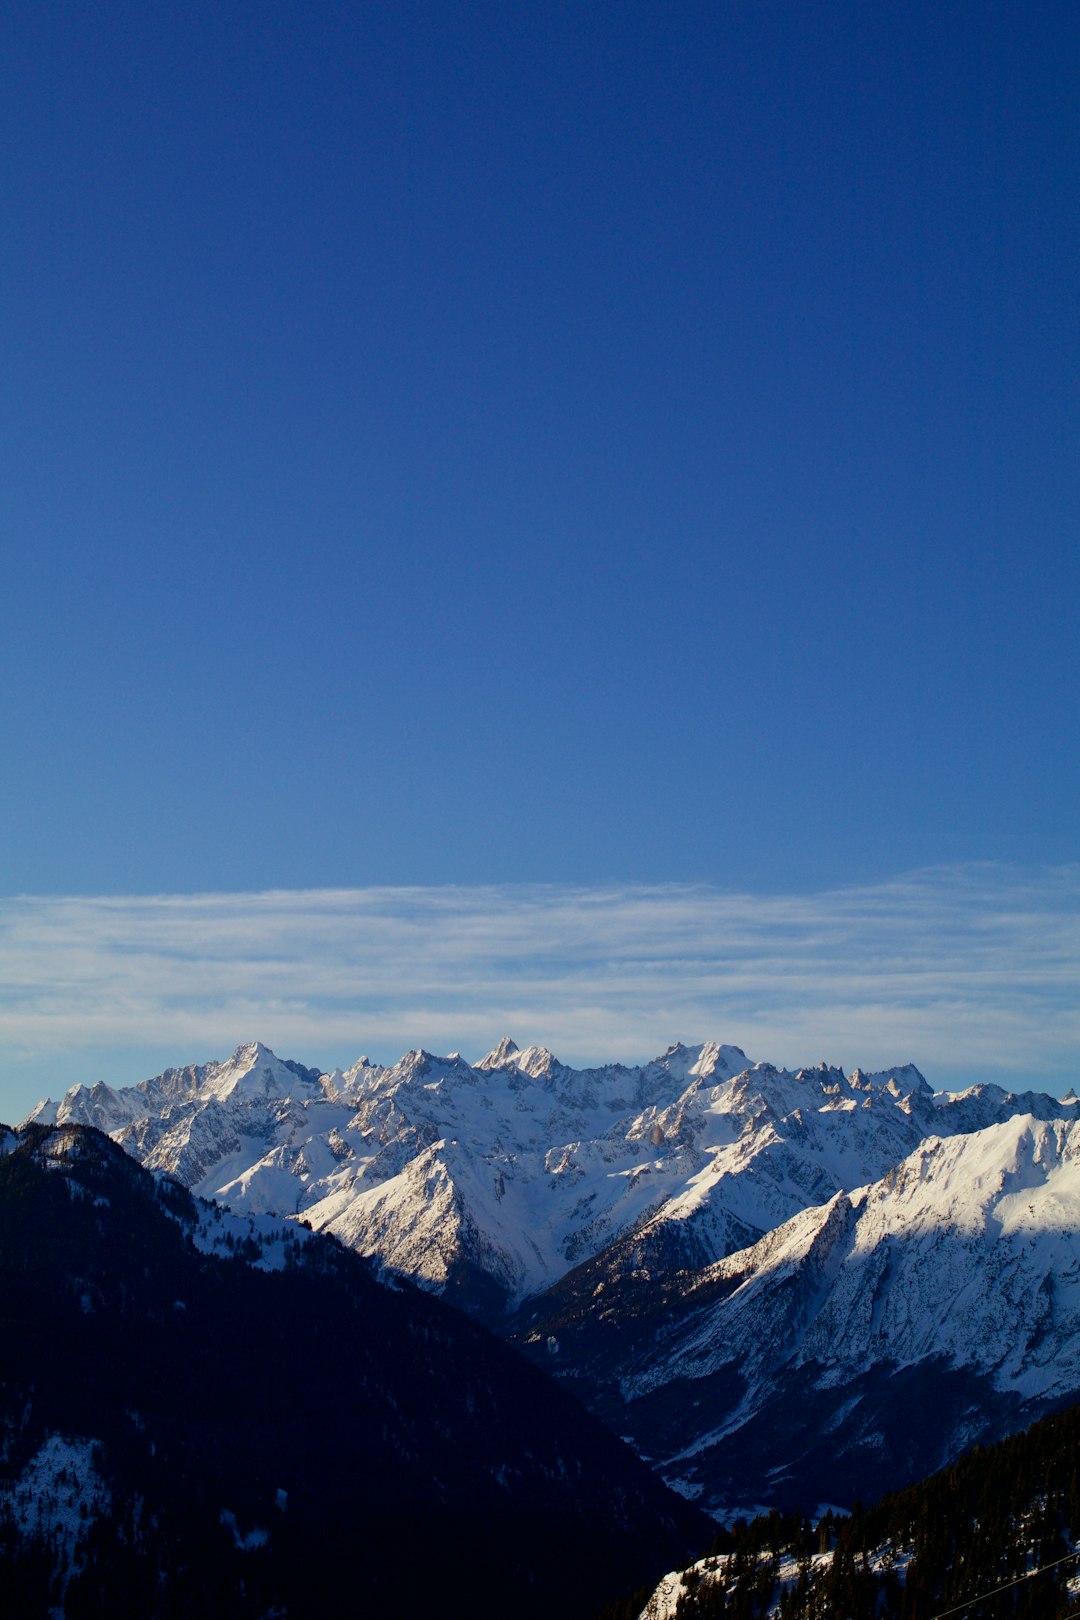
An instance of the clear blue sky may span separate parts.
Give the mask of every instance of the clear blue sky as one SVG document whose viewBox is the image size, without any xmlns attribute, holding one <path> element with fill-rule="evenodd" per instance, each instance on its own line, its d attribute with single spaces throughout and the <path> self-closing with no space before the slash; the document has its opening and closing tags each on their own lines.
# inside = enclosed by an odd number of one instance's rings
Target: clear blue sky
<svg viewBox="0 0 1080 1620">
<path fill-rule="evenodd" d="M 3 633 L 0 637 L 0 893 L 131 894 L 386 884 L 698 882 L 775 893 L 873 881 L 942 861 L 1061 862 L 1077 858 L 1077 745 L 1080 14 L 1072 3 L 541 3 L 57 2 L 6 6 L 0 30 Z"/>
</svg>

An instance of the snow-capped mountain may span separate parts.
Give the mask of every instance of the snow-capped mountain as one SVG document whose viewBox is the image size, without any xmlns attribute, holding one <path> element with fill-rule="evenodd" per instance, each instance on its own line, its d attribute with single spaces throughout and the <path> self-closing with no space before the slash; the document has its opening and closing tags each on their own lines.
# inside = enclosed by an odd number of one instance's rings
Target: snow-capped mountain
<svg viewBox="0 0 1080 1620">
<path fill-rule="evenodd" d="M 476 1065 L 415 1050 L 387 1069 L 361 1059 L 347 1071 L 321 1075 L 298 1064 L 285 1064 L 257 1042 L 237 1049 L 229 1061 L 173 1070 L 130 1089 L 73 1087 L 59 1105 L 43 1103 L 30 1118 L 42 1122 L 94 1123 L 149 1167 L 169 1170 L 196 1191 L 242 1209 L 302 1218 L 428 1285 L 449 1291 L 481 1314 L 495 1314 L 545 1286 L 640 1218 L 664 1193 L 678 1189 L 689 1165 L 676 1140 L 662 1147 L 663 1113 L 689 1088 L 725 1080 L 747 1064 L 739 1049 L 709 1045 L 692 1050 L 677 1046 L 643 1069 L 570 1070 L 541 1047 L 522 1051 L 506 1039 Z"/>
<path fill-rule="evenodd" d="M 58 1106 L 44 1102 L 30 1118 L 42 1122 L 93 1123 L 151 1168 L 168 1170 L 196 1191 L 247 1211 L 299 1217 L 429 1286 L 449 1291 L 474 1310 L 493 1317 L 555 1283 L 569 1270 L 632 1232 L 636 1255 L 679 1266 L 702 1265 L 751 1243 L 800 1211 L 824 1203 L 837 1192 L 877 1180 L 928 1135 L 972 1130 L 1020 1109 L 1051 1118 L 1065 1106 L 1047 1098 L 1014 1099 L 993 1086 L 938 1098 L 913 1065 L 869 1076 L 820 1066 L 793 1074 L 749 1061 L 739 1048 L 711 1043 L 689 1048 L 678 1044 L 642 1068 L 569 1069 L 544 1048 L 519 1049 L 506 1038 L 478 1064 L 415 1050 L 387 1069 L 361 1058 L 351 1069 L 328 1074 L 280 1059 L 258 1042 L 239 1047 L 226 1062 L 174 1069 L 131 1088 L 73 1087 Z"/>
<path fill-rule="evenodd" d="M 941 1464 L 972 1438 L 992 1438 L 1080 1388 L 1080 1197 L 1077 1102 L 979 1084 L 959 1094 L 936 1093 L 913 1065 L 849 1075 L 824 1063 L 790 1073 L 724 1045 L 674 1046 L 646 1065 L 573 1070 L 544 1049 L 503 1041 L 479 1063 L 414 1050 L 388 1068 L 363 1060 L 331 1074 L 283 1061 L 255 1042 L 223 1062 L 173 1070 L 133 1088 L 76 1087 L 31 1117 L 98 1124 L 142 1162 L 243 1213 L 300 1219 L 506 1329 L 684 1489 L 717 1514 L 789 1501 L 806 1506 L 824 1471 L 851 1498 L 903 1483 Z M 920 1403 L 934 1403 L 934 1422 L 912 1422 Z"/>
<path fill-rule="evenodd" d="M 239 1047 L 226 1062 L 174 1069 L 131 1088 L 73 1087 L 59 1104 L 40 1104 L 32 1120 L 96 1124 L 148 1167 L 168 1170 L 197 1192 L 247 1211 L 298 1217 L 491 1319 L 558 1282 L 567 1272 L 632 1232 L 636 1261 L 698 1267 L 748 1245 L 801 1211 L 881 1177 L 927 1135 L 967 1131 L 1024 1110 L 1052 1118 L 1064 1107 L 1049 1098 L 1016 1099 L 987 1085 L 958 1096 L 937 1096 L 911 1064 L 869 1076 L 821 1066 L 792 1073 L 749 1061 L 738 1046 L 677 1044 L 643 1067 L 568 1068 L 542 1047 L 521 1050 L 506 1038 L 477 1064 L 414 1050 L 387 1069 L 362 1058 L 348 1070 L 328 1074 L 281 1060 L 258 1042 Z"/>
<path fill-rule="evenodd" d="M 722 1517 L 749 1507 L 810 1503 L 827 1473 L 836 1500 L 866 1499 L 938 1467 L 972 1442 L 989 1440 L 1080 1393 L 1080 1118 L 1041 1120 L 1026 1113 L 964 1136 L 929 1137 L 881 1179 L 796 1214 L 742 1250 L 678 1277 L 625 1265 L 625 1255 L 609 1251 L 521 1312 L 518 1334 L 553 1371 L 565 1363 L 570 1384 L 657 1463 L 666 1477 Z"/>
</svg>

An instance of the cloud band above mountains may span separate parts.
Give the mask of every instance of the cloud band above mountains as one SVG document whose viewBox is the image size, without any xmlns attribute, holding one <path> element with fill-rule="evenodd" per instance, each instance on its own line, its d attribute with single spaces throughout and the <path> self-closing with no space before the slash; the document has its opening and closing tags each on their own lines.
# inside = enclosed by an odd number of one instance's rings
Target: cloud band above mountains
<svg viewBox="0 0 1080 1620">
<path fill-rule="evenodd" d="M 608 887 L 496 886 L 81 898 L 24 897 L 0 901 L 0 1037 L 10 1075 L 62 1063 L 73 1079 L 101 1078 L 104 1057 L 154 1047 L 180 1062 L 221 1055 L 242 1039 L 258 1036 L 286 1055 L 328 1065 L 367 1053 L 387 1061 L 416 1044 L 478 1056 L 503 1033 L 548 1045 L 567 1061 L 647 1058 L 673 1039 L 717 1038 L 741 1044 L 753 1057 L 797 1064 L 825 1056 L 850 1068 L 913 1059 L 935 1084 L 982 1077 L 1056 1086 L 1080 1077 L 1080 865 L 1034 871 L 976 864 L 917 872 L 889 883 L 804 895 L 747 895 L 691 886 Z"/>
</svg>

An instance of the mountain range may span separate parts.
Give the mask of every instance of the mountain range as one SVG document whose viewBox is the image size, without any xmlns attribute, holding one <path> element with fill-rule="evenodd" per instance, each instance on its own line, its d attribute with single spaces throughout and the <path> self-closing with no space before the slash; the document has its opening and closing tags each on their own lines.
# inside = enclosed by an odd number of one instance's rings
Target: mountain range
<svg viewBox="0 0 1080 1620">
<path fill-rule="evenodd" d="M 957 1093 L 935 1092 L 911 1063 L 871 1074 L 818 1064 L 792 1072 L 749 1060 L 736 1045 L 673 1046 L 647 1065 L 572 1069 L 538 1046 L 520 1050 L 507 1038 L 477 1064 L 415 1050 L 388 1068 L 364 1060 L 327 1074 L 248 1044 L 223 1062 L 170 1070 L 133 1088 L 78 1087 L 33 1112 L 38 1123 L 87 1123 L 109 1133 L 135 1158 L 241 1213 L 302 1221 L 495 1327 L 566 1384 L 677 1487 L 720 1519 L 751 1510 L 867 1500 L 940 1467 L 968 1444 L 1005 1434 L 1080 1393 L 1080 1124 L 1076 1102 L 980 1084 Z"/>
</svg>

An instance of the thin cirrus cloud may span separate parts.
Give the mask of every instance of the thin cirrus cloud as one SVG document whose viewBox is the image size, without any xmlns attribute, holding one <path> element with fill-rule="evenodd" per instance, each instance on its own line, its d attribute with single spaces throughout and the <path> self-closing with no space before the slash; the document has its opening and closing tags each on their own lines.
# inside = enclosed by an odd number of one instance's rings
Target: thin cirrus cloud
<svg viewBox="0 0 1080 1620">
<path fill-rule="evenodd" d="M 794 1065 L 819 1059 L 871 1068 L 913 1059 L 936 1084 L 952 1084 L 979 1077 L 1057 1087 L 1073 1081 L 1080 1033 L 1080 865 L 1034 871 L 977 864 L 917 872 L 887 883 L 802 895 L 737 895 L 702 886 L 612 887 L 496 886 L 72 898 L 23 897 L 0 901 L 0 1038 L 8 1074 L 0 1111 L 19 1090 L 25 1103 L 48 1081 L 140 1078 L 143 1056 L 178 1063 L 219 1055 L 255 1035 L 285 1054 L 329 1066 L 369 1053 L 387 1062 L 416 1044 L 478 1056 L 503 1033 L 548 1045 L 567 1061 L 644 1060 L 674 1039 L 720 1038 L 743 1046 L 750 1056 Z"/>
</svg>

